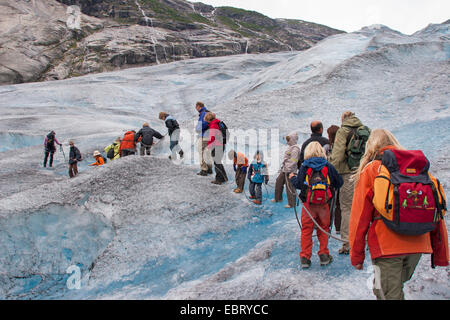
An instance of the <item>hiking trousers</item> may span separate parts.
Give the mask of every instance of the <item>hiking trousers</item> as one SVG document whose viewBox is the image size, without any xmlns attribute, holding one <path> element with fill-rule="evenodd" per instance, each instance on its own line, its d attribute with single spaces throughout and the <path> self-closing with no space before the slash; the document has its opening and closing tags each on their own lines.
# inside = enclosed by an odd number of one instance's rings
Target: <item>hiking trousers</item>
<svg viewBox="0 0 450 320">
<path fill-rule="evenodd" d="M 324 230 L 328 231 L 330 224 L 330 215 L 329 208 L 328 204 L 323 204 L 319 205 L 315 204 L 308 204 L 304 203 L 302 208 L 301 219 L 302 228 L 301 233 L 301 248 L 300 257 L 304 257 L 310 260 L 312 255 L 312 251 L 313 245 L 312 237 L 315 226 L 314 222 L 305 210 L 305 205 L 314 219 Z M 329 239 L 328 235 L 323 232 L 317 228 L 316 231 L 317 237 L 319 241 L 320 247 L 318 253 L 319 256 L 323 254 L 329 254 L 328 243 Z"/>
<path fill-rule="evenodd" d="M 243 173 L 241 167 L 238 167 L 235 174 L 235 181 L 238 189 L 239 188 L 240 190 L 244 190 L 246 175 L 246 173 Z"/>
<path fill-rule="evenodd" d="M 344 242 L 344 246 L 349 247 L 349 238 L 348 240 L 349 232 L 349 224 L 353 198 L 354 188 L 354 183 L 350 180 L 351 174 L 347 173 L 341 175 L 343 179 L 344 183 L 339 192 L 339 198 L 341 213 L 341 226 L 340 230 L 341 238 Z"/>
<path fill-rule="evenodd" d="M 277 178 L 276 180 L 275 187 L 275 201 L 280 203 L 283 199 L 283 192 L 284 186 L 286 183 L 286 193 L 288 201 L 288 204 L 292 207 L 296 206 L 296 190 L 288 178 L 289 173 L 281 172 Z"/>
<path fill-rule="evenodd" d="M 386 300 L 404 300 L 403 284 L 412 278 L 416 267 L 419 262 L 422 254 L 413 254 L 390 258 L 377 258 L 372 261 L 373 265 L 377 267 L 375 270 L 374 287 L 373 292 L 379 301 L 383 298 L 380 291 L 377 287 L 377 276 L 379 276 L 379 283 L 383 292 L 384 296 Z"/>
<path fill-rule="evenodd" d="M 250 182 L 249 189 L 250 195 L 256 199 L 262 202 L 262 183 L 258 183 Z"/>
<path fill-rule="evenodd" d="M 207 147 L 208 147 L 208 139 L 206 138 L 199 138 L 197 143 L 197 147 L 200 158 L 200 167 L 202 171 L 207 172 L 211 170 L 212 170 L 212 164 L 210 160 L 209 151 Z"/>
<path fill-rule="evenodd" d="M 146 155 L 145 154 L 149 156 L 151 152 L 151 147 L 153 146 L 149 145 L 146 145 L 142 143 L 140 145 L 140 155 L 142 156 Z"/>
<path fill-rule="evenodd" d="M 222 146 L 216 146 L 212 148 L 211 153 L 211 158 L 213 159 L 214 163 L 214 168 L 216 173 L 215 180 L 219 182 L 224 182 L 228 181 L 227 174 L 226 176 L 226 171 L 222 163 L 222 160 L 224 152 L 224 147 Z"/>
<path fill-rule="evenodd" d="M 73 162 L 75 163 L 69 164 L 69 177 L 72 178 L 78 174 L 77 162 Z"/>
<path fill-rule="evenodd" d="M 51 168 L 53 164 L 53 160 L 55 151 L 53 151 L 45 150 L 44 159 L 44 161 L 43 166 L 46 167 L 48 159 L 49 158 L 49 165 Z M 50 158 L 48 157 L 50 156 Z"/>
</svg>

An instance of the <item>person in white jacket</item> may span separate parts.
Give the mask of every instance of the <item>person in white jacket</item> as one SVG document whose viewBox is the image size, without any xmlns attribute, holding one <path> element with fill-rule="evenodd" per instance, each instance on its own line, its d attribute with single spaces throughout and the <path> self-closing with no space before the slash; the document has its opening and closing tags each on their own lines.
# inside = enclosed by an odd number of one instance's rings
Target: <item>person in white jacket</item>
<svg viewBox="0 0 450 320">
<path fill-rule="evenodd" d="M 286 193 L 288 201 L 288 205 L 285 206 L 285 208 L 291 208 L 296 206 L 296 194 L 295 189 L 292 185 L 288 178 L 290 173 L 297 173 L 298 169 L 298 164 L 300 156 L 301 150 L 297 143 L 298 143 L 298 135 L 295 131 L 286 137 L 286 141 L 289 146 L 284 155 L 282 166 L 279 174 L 276 180 L 275 189 L 275 199 L 272 200 L 272 202 L 282 202 L 283 198 L 283 191 L 285 183 L 286 185 Z"/>
</svg>

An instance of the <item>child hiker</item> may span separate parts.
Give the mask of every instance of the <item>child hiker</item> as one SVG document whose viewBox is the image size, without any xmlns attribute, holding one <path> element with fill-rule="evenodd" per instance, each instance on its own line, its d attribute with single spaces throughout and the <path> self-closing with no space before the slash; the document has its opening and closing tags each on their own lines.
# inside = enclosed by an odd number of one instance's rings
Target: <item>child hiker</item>
<svg viewBox="0 0 450 320">
<path fill-rule="evenodd" d="M 254 204 L 261 205 L 262 203 L 262 183 L 267 184 L 269 180 L 267 164 L 263 160 L 263 152 L 258 150 L 255 154 L 253 162 L 249 165 L 248 175 L 249 183 L 250 199 L 252 199 Z"/>
<path fill-rule="evenodd" d="M 245 180 L 247 172 L 248 166 L 248 160 L 243 153 L 234 151 L 235 150 L 230 150 L 228 153 L 228 157 L 230 160 L 233 159 L 233 168 L 235 172 L 235 181 L 238 187 L 233 190 L 236 193 L 242 193 L 244 190 Z"/>
<path fill-rule="evenodd" d="M 300 168 L 297 177 L 293 172 L 289 177 L 291 182 L 294 187 L 301 190 L 300 197 L 303 203 L 301 218 L 302 229 L 301 234 L 301 249 L 300 256 L 302 268 L 309 268 L 311 264 L 312 248 L 313 247 L 312 236 L 314 229 L 314 223 L 310 216 L 310 214 L 323 230 L 329 230 L 330 220 L 330 209 L 328 203 L 332 196 L 330 186 L 338 190 L 343 184 L 343 180 L 336 170 L 327 160 L 325 151 L 319 142 L 312 142 L 305 148 L 305 160 Z M 317 228 L 317 235 L 320 245 L 320 249 L 318 252 L 321 267 L 332 263 L 332 257 L 329 253 L 328 244 L 328 235 Z M 305 211 L 308 210 L 309 214 Z"/>
</svg>

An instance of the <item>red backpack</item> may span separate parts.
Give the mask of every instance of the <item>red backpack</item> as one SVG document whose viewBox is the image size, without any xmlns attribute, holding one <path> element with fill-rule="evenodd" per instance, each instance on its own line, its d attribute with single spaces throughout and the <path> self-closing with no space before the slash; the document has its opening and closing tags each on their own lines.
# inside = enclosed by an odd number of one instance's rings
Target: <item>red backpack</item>
<svg viewBox="0 0 450 320">
<path fill-rule="evenodd" d="M 422 151 L 394 150 L 386 150 L 383 155 L 379 174 L 374 181 L 374 192 L 373 203 L 387 227 L 400 234 L 409 235 L 420 235 L 434 230 L 438 221 L 442 219 L 446 209 L 446 205 L 445 196 L 439 181 L 428 172 L 430 164 Z"/>
<path fill-rule="evenodd" d="M 316 171 L 311 168 L 308 168 L 305 179 L 305 181 L 308 186 L 308 190 L 307 197 L 306 201 L 310 204 L 324 204 L 328 202 L 332 198 L 332 194 L 330 188 L 330 179 L 328 173 L 328 167 L 324 166 L 321 171 Z"/>
</svg>

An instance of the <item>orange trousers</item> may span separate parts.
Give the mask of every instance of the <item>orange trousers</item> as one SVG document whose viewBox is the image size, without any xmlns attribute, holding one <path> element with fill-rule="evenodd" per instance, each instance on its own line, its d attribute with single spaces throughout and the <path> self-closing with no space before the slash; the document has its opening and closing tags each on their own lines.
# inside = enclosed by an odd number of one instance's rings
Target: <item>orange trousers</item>
<svg viewBox="0 0 450 320">
<path fill-rule="evenodd" d="M 315 225 L 310 217 L 306 212 L 304 208 L 302 208 L 301 219 L 302 228 L 301 235 L 301 248 L 300 257 L 304 257 L 311 260 L 313 244 L 312 237 Z M 330 215 L 329 208 L 328 204 L 317 205 L 311 204 L 303 204 L 303 206 L 306 206 L 312 216 L 321 227 L 322 228 L 327 231 L 329 230 L 330 220 Z M 319 241 L 320 247 L 317 255 L 325 254 L 329 254 L 328 243 L 329 239 L 328 235 L 317 229 L 316 233 Z"/>
</svg>

